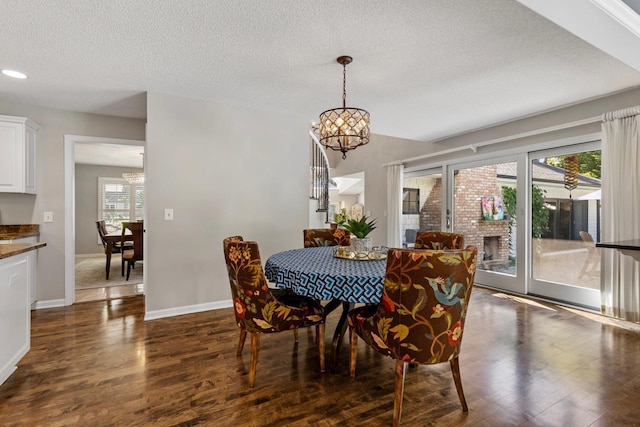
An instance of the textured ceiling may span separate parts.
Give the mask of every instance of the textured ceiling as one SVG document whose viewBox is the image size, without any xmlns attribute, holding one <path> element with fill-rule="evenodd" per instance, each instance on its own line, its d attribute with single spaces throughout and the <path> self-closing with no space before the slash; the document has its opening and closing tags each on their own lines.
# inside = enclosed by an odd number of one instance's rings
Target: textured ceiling
<svg viewBox="0 0 640 427">
<path fill-rule="evenodd" d="M 60 109 L 139 118 L 146 117 L 146 91 L 150 91 L 243 106 L 297 113 L 317 121 L 318 112 L 341 105 L 342 70 L 334 58 L 345 53 L 355 58 L 347 68 L 347 104 L 369 110 L 374 133 L 420 140 L 431 140 L 550 109 L 640 85 L 640 73 L 556 25 L 513 0 L 423 0 L 390 2 L 386 0 L 319 1 L 193 0 L 75 0 L 11 0 L 2 2 L 0 68 L 18 69 L 30 77 L 21 81 L 0 76 L 0 102 L 28 104 Z"/>
</svg>

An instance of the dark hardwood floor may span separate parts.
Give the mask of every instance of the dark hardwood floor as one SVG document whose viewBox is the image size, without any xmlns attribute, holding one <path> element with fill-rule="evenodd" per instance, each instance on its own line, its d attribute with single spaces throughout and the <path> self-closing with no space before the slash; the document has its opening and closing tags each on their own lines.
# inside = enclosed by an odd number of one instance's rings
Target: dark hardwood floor
<svg viewBox="0 0 640 427">
<path fill-rule="evenodd" d="M 392 424 L 395 362 L 360 344 L 356 379 L 348 378 L 348 343 L 344 342 L 338 374 L 319 373 L 313 329 L 302 331 L 296 346 L 291 332 L 262 336 L 255 389 L 247 387 L 250 348 L 247 344 L 242 357 L 235 356 L 238 333 L 231 308 L 144 322 L 142 297 L 83 303 L 68 307 L 34 311 L 32 315 L 32 346 L 17 370 L 0 389 L 0 426 L 137 426 L 141 425 L 180 426 L 208 425 L 217 426 L 384 426 Z M 402 425 L 409 426 L 625 426 L 640 425 L 640 333 L 637 328 L 613 320 L 544 303 L 511 297 L 476 287 L 471 300 L 460 360 L 462 380 L 470 412 L 462 413 L 448 364 L 415 367 L 407 372 Z M 337 312 L 330 315 L 326 343 L 337 320 Z"/>
</svg>

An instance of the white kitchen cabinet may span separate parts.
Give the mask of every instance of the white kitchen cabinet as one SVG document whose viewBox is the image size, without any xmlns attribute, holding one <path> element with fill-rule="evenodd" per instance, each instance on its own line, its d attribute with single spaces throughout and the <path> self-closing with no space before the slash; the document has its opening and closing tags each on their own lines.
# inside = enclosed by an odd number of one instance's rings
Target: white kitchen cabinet
<svg viewBox="0 0 640 427">
<path fill-rule="evenodd" d="M 36 194 L 36 136 L 39 129 L 38 125 L 27 118 L 0 115 L 0 192 Z"/>
<path fill-rule="evenodd" d="M 0 260 L 0 385 L 17 369 L 17 364 L 20 360 L 30 349 L 30 311 L 28 281 L 28 268 L 27 253 L 25 253 Z"/>
<path fill-rule="evenodd" d="M 32 251 L 26 253 L 28 266 L 27 265 L 28 278 L 29 298 L 30 304 L 34 304 L 37 299 L 37 293 L 36 289 L 37 279 L 37 264 L 38 250 Z M 30 236 L 28 237 L 24 237 L 7 240 L 0 240 L 0 244 L 27 243 L 38 243 L 39 239 L 38 236 Z"/>
</svg>

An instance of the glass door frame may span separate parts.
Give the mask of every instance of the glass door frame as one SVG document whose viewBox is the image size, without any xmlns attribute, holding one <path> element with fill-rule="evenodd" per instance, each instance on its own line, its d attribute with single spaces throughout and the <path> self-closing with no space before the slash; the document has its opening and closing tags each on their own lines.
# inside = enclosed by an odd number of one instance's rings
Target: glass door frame
<svg viewBox="0 0 640 427">
<path fill-rule="evenodd" d="M 575 305 L 581 306 L 599 311 L 601 302 L 599 290 L 590 289 L 556 282 L 552 282 L 534 278 L 533 275 L 533 247 L 534 241 L 531 236 L 531 233 L 527 233 L 529 237 L 529 241 L 528 245 L 529 251 L 527 279 L 529 294 L 566 302 Z M 601 150 L 601 140 L 552 148 L 530 151 L 527 156 L 527 168 L 529 169 L 532 161 L 539 158 L 590 151 Z M 527 205 L 528 218 L 531 218 L 532 204 L 529 190 L 529 195 Z M 528 188 L 531 189 L 533 182 L 533 177 L 531 173 L 528 179 Z M 530 226 L 526 229 L 530 230 Z"/>
<path fill-rule="evenodd" d="M 525 209 L 529 204 L 529 193 L 526 186 L 529 181 L 527 162 L 528 158 L 526 153 L 515 153 L 465 161 L 457 163 L 452 162 L 445 165 L 447 180 L 445 189 L 446 199 L 443 203 L 443 209 L 450 212 L 442 229 L 451 232 L 455 232 L 453 225 L 455 221 L 454 196 L 455 170 L 466 169 L 492 165 L 501 163 L 516 162 L 516 183 L 517 205 L 516 250 L 516 271 L 515 275 L 479 269 L 476 270 L 475 282 L 484 286 L 501 289 L 510 292 L 526 294 L 527 290 L 528 265 L 527 260 L 529 256 L 528 252 L 530 247 L 528 233 L 524 232 L 530 229 L 530 217 Z M 480 258 L 483 248 L 478 248 Z M 479 206 L 481 201 L 477 200 Z"/>
</svg>

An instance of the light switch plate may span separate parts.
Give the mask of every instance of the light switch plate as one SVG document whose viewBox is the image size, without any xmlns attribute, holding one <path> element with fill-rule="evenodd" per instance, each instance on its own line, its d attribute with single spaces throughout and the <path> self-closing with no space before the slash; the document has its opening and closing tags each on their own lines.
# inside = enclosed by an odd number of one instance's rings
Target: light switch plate
<svg viewBox="0 0 640 427">
<path fill-rule="evenodd" d="M 46 223 L 52 223 L 53 221 L 53 212 L 44 212 L 43 218 L 43 222 Z"/>
<path fill-rule="evenodd" d="M 173 209 L 168 209 L 167 207 L 164 212 L 164 220 L 167 221 L 173 221 L 174 217 Z"/>
</svg>

